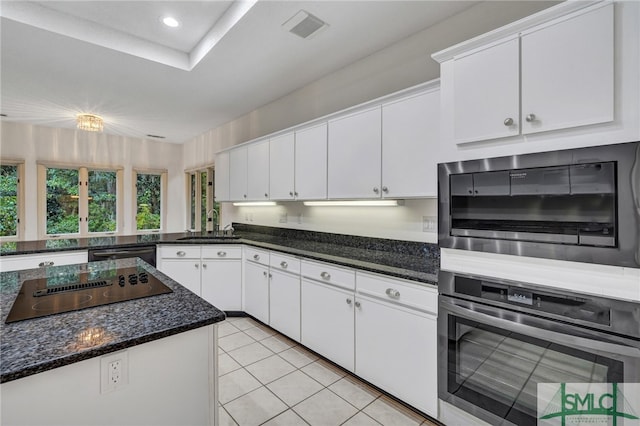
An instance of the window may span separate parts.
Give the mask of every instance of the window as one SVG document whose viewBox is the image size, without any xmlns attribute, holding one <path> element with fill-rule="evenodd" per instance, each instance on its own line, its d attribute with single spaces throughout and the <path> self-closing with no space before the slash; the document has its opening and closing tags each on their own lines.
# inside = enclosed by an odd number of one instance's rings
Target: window
<svg viewBox="0 0 640 426">
<path fill-rule="evenodd" d="M 135 184 L 136 188 L 135 194 L 137 206 L 136 211 L 136 229 L 140 231 L 156 231 L 162 229 L 163 191 L 163 181 L 166 173 L 162 172 L 158 173 L 154 173 L 136 172 Z"/>
<path fill-rule="evenodd" d="M 40 165 L 40 173 L 44 196 L 43 204 L 43 222 L 44 236 L 50 237 L 68 234 L 87 235 L 114 233 L 118 230 L 121 216 L 121 193 L 118 189 L 122 183 L 121 170 L 112 170 L 90 169 L 83 167 L 52 167 Z"/>
<path fill-rule="evenodd" d="M 89 170 L 88 175 L 88 226 L 89 232 L 112 232 L 116 231 L 117 225 L 117 175 L 115 171 L 111 171 Z"/>
<path fill-rule="evenodd" d="M 21 189 L 21 183 L 22 163 L 4 163 L 0 165 L 0 238 L 5 239 L 17 239 L 21 232 L 20 228 L 23 221 L 20 220 L 22 212 L 21 204 L 22 200 Z"/>
<path fill-rule="evenodd" d="M 220 224 L 219 217 L 219 205 L 213 201 L 214 197 L 213 186 L 214 173 L 213 168 L 207 169 L 189 173 L 188 178 L 189 186 L 188 190 L 189 196 L 189 206 L 188 217 L 190 218 L 189 225 L 189 229 L 200 232 L 213 231 L 215 226 Z"/>
</svg>

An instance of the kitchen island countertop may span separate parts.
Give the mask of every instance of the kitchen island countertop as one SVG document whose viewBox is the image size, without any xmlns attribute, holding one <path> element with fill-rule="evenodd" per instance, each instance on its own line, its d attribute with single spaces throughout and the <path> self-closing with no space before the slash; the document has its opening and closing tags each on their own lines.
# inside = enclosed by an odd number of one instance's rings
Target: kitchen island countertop
<svg viewBox="0 0 640 426">
<path fill-rule="evenodd" d="M 124 259 L 83 264 L 43 268 L 0 273 L 0 351 L 2 358 L 0 365 L 0 384 L 52 369 L 205 326 L 224 320 L 224 313 L 143 261 L 136 259 Z M 154 276 L 171 289 L 172 293 L 142 298 L 7 324 L 4 322 L 21 287 L 24 280 L 44 278 L 65 278 L 84 272 L 99 272 L 130 267 L 137 267 Z"/>
</svg>

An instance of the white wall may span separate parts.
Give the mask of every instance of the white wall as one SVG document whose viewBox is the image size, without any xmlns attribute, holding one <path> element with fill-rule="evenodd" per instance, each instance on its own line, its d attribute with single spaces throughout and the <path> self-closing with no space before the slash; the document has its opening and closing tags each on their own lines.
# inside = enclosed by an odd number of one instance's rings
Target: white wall
<svg viewBox="0 0 640 426">
<path fill-rule="evenodd" d="M 551 6 L 557 2 L 527 1 L 490 1 L 478 4 L 447 20 L 422 31 L 322 78 L 248 114 L 205 133 L 185 144 L 185 169 L 212 165 L 217 151 L 374 99 L 440 77 L 439 64 L 429 56 L 435 52 L 524 17 Z M 387 238 L 432 242 L 437 242 L 436 233 L 422 233 L 422 216 L 437 216 L 437 204 L 435 200 L 409 201 L 404 207 L 388 208 L 329 208 L 305 207 L 300 203 L 287 203 L 272 210 L 252 208 L 254 221 L 246 220 L 246 208 L 223 207 L 223 223 L 238 222 Z M 279 223 L 278 219 L 281 212 L 288 212 L 289 223 Z M 291 217 L 303 212 L 303 223 L 291 222 Z"/>
<path fill-rule="evenodd" d="M 134 211 L 132 191 L 132 170 L 136 168 L 147 169 L 164 169 L 168 170 L 167 211 L 167 231 L 181 231 L 185 229 L 185 194 L 183 160 L 183 147 L 175 144 L 96 133 L 23 124 L 3 120 L 0 125 L 0 158 L 25 161 L 25 236 L 21 239 L 30 240 L 38 239 L 37 192 L 37 162 L 41 161 L 82 166 L 94 165 L 120 167 L 124 169 L 124 234 L 135 233 Z"/>
</svg>

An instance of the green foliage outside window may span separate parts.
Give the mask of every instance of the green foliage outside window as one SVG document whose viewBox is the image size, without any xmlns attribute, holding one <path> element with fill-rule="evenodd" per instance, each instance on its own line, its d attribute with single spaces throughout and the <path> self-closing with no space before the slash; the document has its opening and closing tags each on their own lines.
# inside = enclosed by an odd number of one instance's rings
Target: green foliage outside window
<svg viewBox="0 0 640 426">
<path fill-rule="evenodd" d="M 0 236 L 13 236 L 17 235 L 18 215 L 18 204 L 17 189 L 18 181 L 17 166 L 3 165 L 0 168 Z"/>
<path fill-rule="evenodd" d="M 78 182 L 78 170 L 70 169 L 63 169 L 47 168 L 46 191 L 47 214 L 46 227 L 47 234 L 79 233 L 79 216 L 78 211 L 79 205 Z"/>
<path fill-rule="evenodd" d="M 89 171 L 88 176 L 89 202 L 88 206 L 89 210 L 88 222 L 89 232 L 112 232 L 116 230 L 117 195 L 116 191 L 117 187 L 116 171 Z"/>
<path fill-rule="evenodd" d="M 137 179 L 136 183 L 138 210 L 136 217 L 137 230 L 160 229 L 161 213 L 161 175 L 151 174 L 137 174 Z"/>
</svg>

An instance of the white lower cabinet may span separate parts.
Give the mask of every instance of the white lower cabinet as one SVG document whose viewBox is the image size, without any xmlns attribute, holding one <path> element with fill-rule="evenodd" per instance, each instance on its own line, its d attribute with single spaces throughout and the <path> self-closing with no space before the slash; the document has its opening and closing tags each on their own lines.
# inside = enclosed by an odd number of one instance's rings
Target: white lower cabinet
<svg viewBox="0 0 640 426">
<path fill-rule="evenodd" d="M 214 245 L 212 246 L 202 246 L 201 293 L 201 297 L 220 309 L 227 311 L 242 311 L 242 294 L 241 285 L 242 263 L 242 251 L 240 246 L 220 246 Z"/>
<path fill-rule="evenodd" d="M 301 342 L 306 346 L 350 371 L 354 371 L 354 313 L 353 309 L 354 297 L 353 291 L 346 290 L 317 282 L 303 277 L 302 282 L 302 338 Z"/>
<path fill-rule="evenodd" d="M 282 255 L 273 251 L 270 255 L 269 311 L 269 325 L 295 341 L 300 341 L 301 307 L 301 295 L 300 260 L 294 257 Z"/>
<path fill-rule="evenodd" d="M 269 325 L 269 252 L 246 247 L 244 253 L 246 261 L 244 269 L 244 311 L 263 322 Z"/>
<path fill-rule="evenodd" d="M 242 309 L 241 299 L 242 295 L 242 273 L 241 246 L 213 245 L 205 245 L 201 246 L 191 245 L 180 246 L 176 245 L 157 246 L 157 269 L 218 308 L 225 311 L 238 311 Z"/>
<path fill-rule="evenodd" d="M 394 302 L 388 302 L 359 294 L 355 298 L 355 373 L 359 376 L 431 416 L 437 417 L 437 319 L 436 315 L 403 306 Z M 394 284 L 388 288 L 403 291 L 399 285 Z"/>
<path fill-rule="evenodd" d="M 75 251 L 35 254 L 28 255 L 2 256 L 0 259 L 0 272 L 16 271 L 41 267 L 66 265 L 84 263 L 88 262 L 88 252 L 86 251 Z"/>
</svg>

